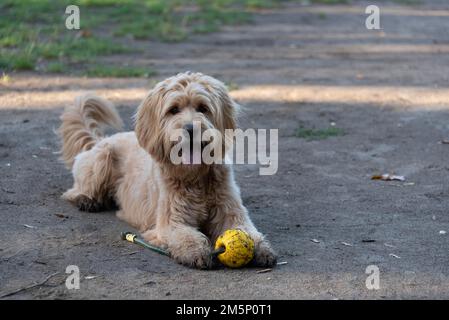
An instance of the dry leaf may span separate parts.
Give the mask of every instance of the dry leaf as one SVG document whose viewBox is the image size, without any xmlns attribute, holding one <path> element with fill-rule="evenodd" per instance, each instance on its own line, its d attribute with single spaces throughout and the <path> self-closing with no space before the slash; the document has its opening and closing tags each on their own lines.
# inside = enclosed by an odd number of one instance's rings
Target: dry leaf
<svg viewBox="0 0 449 320">
<path fill-rule="evenodd" d="M 311 239 L 312 242 L 316 243 L 320 243 L 320 241 L 316 239 Z"/>
<path fill-rule="evenodd" d="M 387 174 L 383 174 L 381 175 L 373 175 L 371 178 L 371 180 L 375 180 L 392 181 L 404 181 L 406 177 L 402 176 Z"/>
<path fill-rule="evenodd" d="M 83 30 L 79 31 L 76 35 L 77 38 L 88 38 L 92 36 L 92 32 L 89 30 Z"/>
</svg>

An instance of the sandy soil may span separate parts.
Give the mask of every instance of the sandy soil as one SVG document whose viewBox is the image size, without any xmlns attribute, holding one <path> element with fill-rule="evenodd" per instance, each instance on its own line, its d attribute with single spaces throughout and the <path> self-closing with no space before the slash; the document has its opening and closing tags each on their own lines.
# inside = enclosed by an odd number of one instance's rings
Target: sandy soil
<svg viewBox="0 0 449 320">
<path fill-rule="evenodd" d="M 153 79 L 92 79 L 41 75 L 34 73 L 14 74 L 9 84 L 0 87 L 0 296 L 42 281 L 49 275 L 59 272 L 43 284 L 4 298 L 66 299 L 79 298 L 134 298 L 155 299 L 200 298 L 349 299 L 374 298 L 449 298 L 449 145 L 440 142 L 449 136 L 449 4 L 445 1 L 424 1 L 422 5 L 404 6 L 381 1 L 381 31 L 366 30 L 364 9 L 369 2 L 357 2 L 352 6 L 310 6 L 290 5 L 283 9 L 259 11 L 251 25 L 226 28 L 220 33 L 192 37 L 188 42 L 173 44 L 134 41 L 130 44 L 144 49 L 144 54 L 108 57 L 107 60 L 157 69 L 159 75 Z M 53 131 L 58 125 L 62 108 L 81 92 L 91 89 L 113 100 L 131 130 L 131 117 L 137 105 L 154 81 L 184 70 L 202 71 L 233 85 L 232 95 L 246 108 L 241 120 L 242 128 L 279 128 L 279 172 L 273 176 L 259 176 L 257 165 L 236 165 L 236 175 L 246 204 L 256 225 L 267 234 L 285 264 L 268 273 L 257 274 L 257 269 L 198 271 L 178 265 L 169 259 L 119 240 L 119 232 L 131 229 L 109 212 L 93 214 L 82 213 L 59 198 L 72 183 L 71 175 L 57 159 L 58 140 Z M 298 126 L 326 128 L 332 122 L 345 131 L 346 135 L 310 142 L 294 136 Z M 67 290 L 65 269 L 69 265 L 79 265 L 82 277 L 80 290 Z M 377 265 L 380 270 L 380 290 L 368 290 L 365 285 L 367 265 Z M 405 182 L 371 181 L 371 174 L 393 172 L 407 177 Z"/>
</svg>

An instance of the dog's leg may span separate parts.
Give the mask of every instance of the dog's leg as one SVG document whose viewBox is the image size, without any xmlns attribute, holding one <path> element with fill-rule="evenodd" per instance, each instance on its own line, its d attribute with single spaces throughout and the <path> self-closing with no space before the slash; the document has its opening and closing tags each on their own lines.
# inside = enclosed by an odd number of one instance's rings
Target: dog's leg
<svg viewBox="0 0 449 320">
<path fill-rule="evenodd" d="M 277 257 L 269 242 L 265 238 L 263 234 L 258 231 L 252 222 L 248 214 L 247 210 L 243 205 L 239 197 L 235 197 L 233 198 L 228 198 L 226 205 L 216 205 L 214 209 L 214 213 L 209 227 L 210 229 L 208 233 L 211 237 L 212 241 L 215 242 L 217 237 L 225 231 L 229 229 L 240 229 L 248 233 L 253 240 L 255 245 L 255 255 L 251 265 L 265 267 L 270 267 L 276 265 Z"/>
<path fill-rule="evenodd" d="M 73 173 L 75 182 L 73 187 L 63 194 L 62 198 L 69 201 L 78 207 L 81 211 L 96 212 L 107 210 L 115 208 L 115 204 L 111 190 L 113 175 L 114 156 L 111 146 L 107 145 L 90 150 L 82 154 L 76 161 L 73 169 Z"/>
<path fill-rule="evenodd" d="M 167 249 L 172 257 L 179 263 L 190 267 L 194 267 L 202 269 L 208 269 L 212 267 L 212 251 L 209 239 L 202 233 L 193 227 L 182 224 L 172 224 L 161 230 L 153 230 L 143 233 L 144 239 L 156 245 Z"/>
<path fill-rule="evenodd" d="M 224 221 L 222 225 L 219 229 L 218 235 L 229 229 L 240 229 L 248 233 L 253 240 L 255 245 L 255 255 L 252 263 L 254 266 L 267 267 L 271 267 L 275 265 L 277 260 L 277 257 L 269 242 L 265 239 L 264 235 L 258 231 L 250 219 L 245 208 L 236 208 L 231 212 L 220 211 L 224 218 Z M 223 210 L 229 210 L 228 208 Z"/>
</svg>

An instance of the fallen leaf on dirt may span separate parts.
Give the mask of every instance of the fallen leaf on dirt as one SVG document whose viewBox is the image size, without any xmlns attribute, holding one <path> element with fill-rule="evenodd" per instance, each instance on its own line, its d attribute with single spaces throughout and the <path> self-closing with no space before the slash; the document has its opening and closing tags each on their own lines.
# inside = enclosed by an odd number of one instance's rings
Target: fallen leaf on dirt
<svg viewBox="0 0 449 320">
<path fill-rule="evenodd" d="M 400 259 L 401 257 L 395 254 L 391 253 L 389 255 L 395 258 Z"/>
<path fill-rule="evenodd" d="M 267 268 L 267 269 L 260 270 L 255 273 L 261 274 L 259 273 L 265 273 L 270 272 L 273 270 L 271 268 Z"/>
<path fill-rule="evenodd" d="M 373 175 L 371 178 L 371 180 L 375 180 L 392 181 L 405 181 L 405 177 L 403 176 L 394 175 L 388 174 L 383 174 L 381 175 Z"/>
<path fill-rule="evenodd" d="M 341 242 L 341 244 L 345 245 L 343 246 L 348 246 L 352 247 L 353 245 L 349 243 L 345 242 Z"/>
<path fill-rule="evenodd" d="M 87 38 L 92 36 L 92 32 L 89 30 L 81 30 L 83 31 L 79 31 L 76 35 L 77 38 Z"/>
<path fill-rule="evenodd" d="M 312 242 L 316 243 L 320 243 L 320 241 L 316 239 L 311 239 Z"/>
<path fill-rule="evenodd" d="M 30 225 L 26 224 L 22 225 L 27 228 L 33 229 L 37 228 L 37 227 Z"/>
<path fill-rule="evenodd" d="M 58 213 L 54 215 L 57 216 L 55 217 L 66 219 L 64 218 L 68 218 L 69 217 L 62 214 Z"/>
</svg>

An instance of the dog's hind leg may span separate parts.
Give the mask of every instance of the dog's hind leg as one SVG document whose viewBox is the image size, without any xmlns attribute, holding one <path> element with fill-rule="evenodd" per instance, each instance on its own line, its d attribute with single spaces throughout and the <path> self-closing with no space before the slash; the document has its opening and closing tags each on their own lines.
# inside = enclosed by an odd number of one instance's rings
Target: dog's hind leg
<svg viewBox="0 0 449 320">
<path fill-rule="evenodd" d="M 82 211 L 97 212 L 116 208 L 114 200 L 114 183 L 117 177 L 116 159 L 112 145 L 107 144 L 103 144 L 88 151 L 81 153 L 75 161 L 73 169 L 73 174 L 75 182 L 73 187 L 63 194 L 63 198 L 73 203 Z"/>
</svg>

